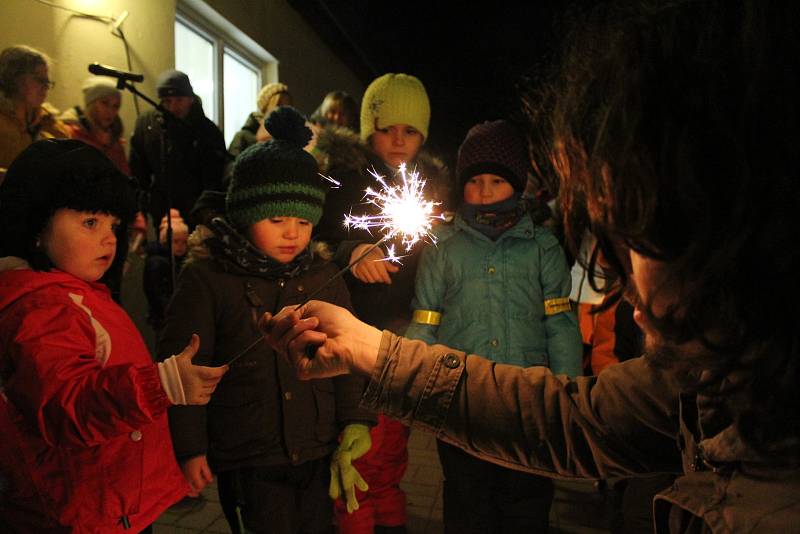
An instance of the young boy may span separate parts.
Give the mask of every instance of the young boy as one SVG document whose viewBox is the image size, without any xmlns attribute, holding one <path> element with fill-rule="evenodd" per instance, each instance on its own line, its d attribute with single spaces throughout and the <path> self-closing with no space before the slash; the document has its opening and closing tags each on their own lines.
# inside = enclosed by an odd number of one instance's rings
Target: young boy
<svg viewBox="0 0 800 534">
<path fill-rule="evenodd" d="M 145 530 L 166 508 L 183 497 L 188 490 L 172 453 L 166 411 L 171 404 L 206 404 L 225 370 L 191 365 L 199 342 L 195 335 L 189 347 L 155 366 L 138 332 L 124 311 L 113 302 L 106 287 L 98 282 L 118 258 L 118 245 L 133 214 L 133 195 L 125 178 L 100 151 L 77 140 L 50 140 L 33 143 L 14 161 L 0 190 L 0 433 L 0 479 L 2 486 L 0 521 L 3 532 L 71 531 L 104 533 Z"/>
<path fill-rule="evenodd" d="M 319 174 L 315 158 L 302 149 L 311 137 L 303 116 L 286 105 L 273 111 L 264 122 L 273 140 L 248 147 L 236 160 L 226 199 L 226 216 L 201 227 L 190 237 L 190 250 L 175 294 L 167 310 L 165 326 L 157 348 L 161 355 L 170 354 L 188 332 L 199 330 L 202 340 L 197 360 L 218 365 L 229 361 L 261 336 L 257 321 L 265 311 L 274 312 L 286 305 L 297 304 L 318 290 L 315 298 L 350 307 L 349 295 L 341 277 L 328 284 L 338 267 L 328 261 L 324 247 L 311 243 L 311 232 L 321 215 L 327 186 Z M 330 454 L 337 448 L 337 436 L 344 431 L 343 449 L 355 442 L 361 443 L 360 454 L 369 449 L 369 425 L 374 424 L 374 416 L 357 408 L 364 381 L 350 377 L 299 382 L 290 365 L 264 344 L 258 344 L 234 361 L 213 402 L 207 408 L 170 411 L 170 420 L 176 455 L 194 492 L 200 492 L 217 473 L 220 502 L 233 532 L 327 532 L 332 522 L 332 503 L 328 495 Z"/>
<path fill-rule="evenodd" d="M 562 249 L 550 231 L 534 224 L 521 195 L 524 190 L 530 165 L 522 139 L 511 123 L 501 120 L 474 125 L 458 151 L 457 175 L 463 187 L 463 201 L 453 223 L 437 227 L 438 245 L 424 249 L 417 274 L 414 319 L 405 336 L 433 343 L 442 343 L 502 363 L 525 367 L 547 366 L 556 374 L 581 375 L 582 346 L 576 319 L 569 306 L 570 275 Z M 452 445 L 439 440 L 438 449 L 444 475 L 444 521 L 447 532 L 546 532 L 553 487 L 550 479 L 508 469 L 468 455 Z"/>
</svg>

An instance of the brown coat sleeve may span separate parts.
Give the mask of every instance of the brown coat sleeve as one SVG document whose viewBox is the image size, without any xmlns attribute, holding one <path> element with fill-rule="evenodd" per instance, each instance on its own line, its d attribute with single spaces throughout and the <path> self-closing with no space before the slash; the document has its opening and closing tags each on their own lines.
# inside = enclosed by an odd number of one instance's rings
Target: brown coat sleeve
<svg viewBox="0 0 800 534">
<path fill-rule="evenodd" d="M 678 389 L 674 381 L 641 358 L 611 367 L 599 377 L 581 377 L 574 379 L 553 375 L 544 367 L 524 368 L 500 364 L 439 345 L 429 346 L 422 342 L 405 339 L 385 331 L 377 362 L 363 400 L 366 406 L 382 411 L 392 417 L 430 429 L 440 438 L 484 459 L 507 467 L 566 477 L 603 478 L 658 472 L 681 472 L 680 453 L 676 441 L 679 432 L 678 413 Z"/>
</svg>

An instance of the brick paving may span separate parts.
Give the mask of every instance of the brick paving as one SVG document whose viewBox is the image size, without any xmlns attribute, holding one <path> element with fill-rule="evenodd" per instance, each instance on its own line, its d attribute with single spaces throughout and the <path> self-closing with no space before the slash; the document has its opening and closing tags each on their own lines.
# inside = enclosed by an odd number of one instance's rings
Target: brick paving
<svg viewBox="0 0 800 534">
<path fill-rule="evenodd" d="M 439 534 L 443 533 L 442 518 L 442 474 L 436 451 L 434 435 L 418 430 L 413 430 L 409 442 L 409 467 L 401 485 L 407 495 L 408 509 L 407 534 Z M 557 481 L 555 497 L 550 518 L 550 534 L 605 534 L 609 532 L 608 525 L 610 520 L 611 506 L 605 493 L 597 491 L 591 482 Z M 154 534 L 229 534 L 230 531 L 221 511 L 215 485 L 210 485 L 203 493 L 201 498 L 184 500 L 171 508 L 158 519 L 154 527 Z"/>
</svg>

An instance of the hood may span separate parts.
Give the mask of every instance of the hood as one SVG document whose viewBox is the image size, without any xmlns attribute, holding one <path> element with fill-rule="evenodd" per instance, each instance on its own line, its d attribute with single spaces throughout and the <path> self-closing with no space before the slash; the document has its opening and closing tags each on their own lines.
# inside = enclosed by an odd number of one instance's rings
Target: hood
<svg viewBox="0 0 800 534">
<path fill-rule="evenodd" d="M 317 157 L 321 174 L 329 174 L 332 169 L 338 170 L 343 169 L 362 174 L 373 167 L 381 173 L 388 174 L 389 170 L 382 161 L 366 143 L 360 139 L 359 135 L 346 128 L 337 126 L 326 126 L 318 135 L 316 146 L 313 153 Z M 422 177 L 426 179 L 431 187 L 438 189 L 433 196 L 438 200 L 446 200 L 442 196 L 446 195 L 446 190 L 450 189 L 450 180 L 448 168 L 440 158 L 434 156 L 423 147 L 413 162 L 408 165 L 409 170 L 417 169 Z"/>
<path fill-rule="evenodd" d="M 32 270 L 26 261 L 17 257 L 10 256 L 0 258 L 0 310 L 4 310 L 18 300 L 31 293 L 51 286 L 63 289 L 85 290 L 89 288 L 107 291 L 106 287 L 99 283 L 87 283 L 67 273 L 56 270 L 45 272 L 39 272 Z"/>
<path fill-rule="evenodd" d="M 348 169 L 360 173 L 370 165 L 370 148 L 361 140 L 359 136 L 349 129 L 333 125 L 329 125 L 323 128 L 318 135 L 315 148 L 313 152 L 317 158 L 321 174 L 329 174 L 332 169 Z"/>
</svg>

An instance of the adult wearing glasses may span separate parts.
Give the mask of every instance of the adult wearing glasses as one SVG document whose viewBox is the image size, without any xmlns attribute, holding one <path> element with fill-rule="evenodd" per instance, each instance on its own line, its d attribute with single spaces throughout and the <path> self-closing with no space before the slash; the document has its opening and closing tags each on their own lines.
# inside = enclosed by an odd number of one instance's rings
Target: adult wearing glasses
<svg viewBox="0 0 800 534">
<path fill-rule="evenodd" d="M 17 45 L 6 48 L 0 54 L 0 184 L 4 178 L 6 169 L 19 153 L 36 140 L 50 138 L 68 138 L 69 134 L 65 126 L 55 118 L 56 110 L 44 102 L 48 92 L 55 84 L 49 78 L 49 57 L 40 51 L 24 45 Z"/>
</svg>

